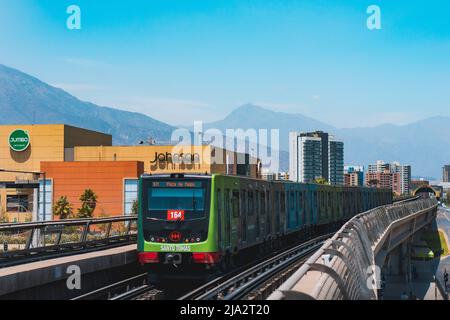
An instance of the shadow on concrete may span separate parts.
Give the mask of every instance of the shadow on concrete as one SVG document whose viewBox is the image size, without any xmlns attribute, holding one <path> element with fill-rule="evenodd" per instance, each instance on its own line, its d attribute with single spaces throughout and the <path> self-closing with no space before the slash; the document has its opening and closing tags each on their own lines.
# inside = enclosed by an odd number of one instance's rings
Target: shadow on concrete
<svg viewBox="0 0 450 320">
<path fill-rule="evenodd" d="M 411 277 L 409 280 L 407 275 L 389 276 L 386 279 L 387 281 L 384 299 L 389 300 L 400 300 L 406 298 L 412 300 L 433 300 L 437 299 L 441 300 L 442 296 L 438 288 L 435 284 L 435 275 L 437 274 L 443 249 L 440 240 L 438 228 L 436 222 L 432 222 L 434 223 L 416 235 L 411 248 Z"/>
</svg>

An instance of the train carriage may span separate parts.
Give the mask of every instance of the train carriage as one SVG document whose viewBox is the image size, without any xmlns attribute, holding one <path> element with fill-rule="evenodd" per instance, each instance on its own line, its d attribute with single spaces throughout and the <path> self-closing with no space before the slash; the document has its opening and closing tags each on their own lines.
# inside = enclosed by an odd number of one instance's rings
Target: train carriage
<svg viewBox="0 0 450 320">
<path fill-rule="evenodd" d="M 139 226 L 138 243 L 139 261 L 156 272 L 171 272 L 175 270 L 197 270 L 212 269 L 223 270 L 232 268 L 241 258 L 261 255 L 301 241 L 337 230 L 342 224 L 356 214 L 378 206 L 392 203 L 392 193 L 388 190 L 283 182 L 271 182 L 243 177 L 220 175 L 194 175 L 174 174 L 166 175 L 142 176 L 140 180 L 139 197 Z"/>
</svg>

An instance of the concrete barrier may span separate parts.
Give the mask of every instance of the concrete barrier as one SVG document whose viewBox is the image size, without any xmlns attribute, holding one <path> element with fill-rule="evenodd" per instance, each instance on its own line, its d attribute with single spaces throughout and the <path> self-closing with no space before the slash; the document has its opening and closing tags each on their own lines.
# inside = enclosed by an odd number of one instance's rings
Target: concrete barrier
<svg viewBox="0 0 450 320">
<path fill-rule="evenodd" d="M 435 220 L 437 212 L 437 201 L 430 199 L 424 199 L 381 207 L 369 211 L 358 215 L 344 225 L 338 233 L 325 243 L 323 247 L 317 252 L 275 292 L 270 296 L 268 300 L 299 299 L 340 300 L 372 300 L 377 299 L 381 283 L 381 268 L 388 254 L 415 233 Z"/>
</svg>

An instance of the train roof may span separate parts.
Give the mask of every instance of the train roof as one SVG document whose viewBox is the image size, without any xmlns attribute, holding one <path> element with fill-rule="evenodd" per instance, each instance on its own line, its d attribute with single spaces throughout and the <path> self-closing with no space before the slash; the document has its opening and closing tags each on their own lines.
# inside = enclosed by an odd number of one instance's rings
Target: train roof
<svg viewBox="0 0 450 320">
<path fill-rule="evenodd" d="M 288 185 L 300 184 L 296 182 L 291 181 L 279 180 L 269 181 L 250 177 L 237 175 L 214 174 L 202 173 L 172 173 L 170 174 L 144 174 L 140 177 L 144 179 L 159 178 L 170 178 L 174 179 L 195 178 L 211 179 L 215 176 L 219 176 L 226 177 L 243 179 L 256 182 L 272 183 Z M 367 186 L 359 187 L 339 185 L 327 185 L 311 183 L 299 183 L 304 185 L 315 186 L 321 186 L 331 188 L 341 188 L 358 190 L 359 189 L 374 190 L 387 191 L 391 191 L 388 189 L 375 188 L 365 187 Z"/>
</svg>

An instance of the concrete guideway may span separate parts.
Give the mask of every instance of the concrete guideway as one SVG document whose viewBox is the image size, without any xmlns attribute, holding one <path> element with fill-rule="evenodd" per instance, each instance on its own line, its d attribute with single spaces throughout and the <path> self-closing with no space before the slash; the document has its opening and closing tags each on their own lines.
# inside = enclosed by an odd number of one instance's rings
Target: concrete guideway
<svg viewBox="0 0 450 320">
<path fill-rule="evenodd" d="M 418 232 L 435 221 L 437 212 L 437 201 L 430 199 L 426 199 L 401 203 L 377 208 L 357 216 L 345 224 L 342 229 L 317 252 L 273 294 L 269 298 L 269 300 L 298 299 L 341 300 L 370 300 L 379 299 L 382 294 L 382 279 L 386 273 L 395 271 L 400 274 L 405 274 L 410 280 L 412 271 L 408 262 L 413 236 Z"/>
<path fill-rule="evenodd" d="M 138 265 L 137 260 L 136 244 L 95 252 L 87 253 L 25 264 L 17 266 L 0 269 L 0 299 L 65 299 L 80 295 L 87 290 L 92 290 L 104 284 L 102 282 L 110 283 L 111 279 L 114 275 L 107 274 L 116 268 L 121 270 L 126 268 L 130 269 L 130 273 L 135 270 L 131 267 Z M 70 266 L 77 266 L 81 272 L 81 290 L 70 290 L 67 286 L 66 282 L 71 274 L 68 270 Z"/>
<path fill-rule="evenodd" d="M 450 209 L 446 208 L 440 208 L 438 214 L 437 222 L 437 226 L 442 233 L 445 239 L 448 249 L 450 249 Z M 444 287 L 445 285 L 443 277 L 446 270 L 450 275 L 450 251 L 447 256 L 441 258 L 438 268 L 437 275 L 437 279 Z M 450 281 L 447 285 L 447 296 L 450 296 Z"/>
</svg>

